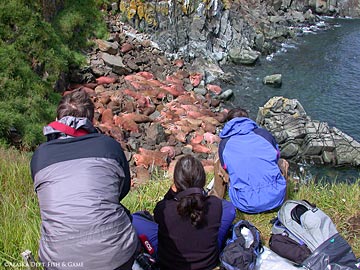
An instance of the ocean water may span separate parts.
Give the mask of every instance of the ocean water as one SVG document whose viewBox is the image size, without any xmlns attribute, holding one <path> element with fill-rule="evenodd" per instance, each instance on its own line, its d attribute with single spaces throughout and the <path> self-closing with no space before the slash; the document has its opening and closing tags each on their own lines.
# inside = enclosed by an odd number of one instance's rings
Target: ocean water
<svg viewBox="0 0 360 270">
<path fill-rule="evenodd" d="M 222 85 L 223 89 L 232 89 L 235 94 L 235 99 L 228 103 L 228 107 L 240 106 L 250 110 L 250 116 L 255 120 L 259 106 L 263 106 L 272 96 L 282 96 L 292 99 L 298 99 L 309 116 L 314 120 L 325 122 L 338 128 L 360 142 L 360 25 L 360 19 L 339 19 L 323 18 L 322 22 L 317 27 L 305 29 L 303 35 L 282 45 L 279 51 L 270 56 L 260 58 L 257 64 L 251 67 L 237 66 L 229 66 L 223 69 L 234 74 L 235 84 Z M 355 168 L 338 168 L 318 167 L 303 163 L 296 166 L 297 173 L 305 168 L 306 174 L 302 177 L 307 178 L 327 179 L 325 181 L 348 181 L 353 182 L 356 178 L 360 178 L 360 170 Z M 262 84 L 263 76 L 281 72 L 283 81 L 281 88 L 274 88 Z"/>
</svg>

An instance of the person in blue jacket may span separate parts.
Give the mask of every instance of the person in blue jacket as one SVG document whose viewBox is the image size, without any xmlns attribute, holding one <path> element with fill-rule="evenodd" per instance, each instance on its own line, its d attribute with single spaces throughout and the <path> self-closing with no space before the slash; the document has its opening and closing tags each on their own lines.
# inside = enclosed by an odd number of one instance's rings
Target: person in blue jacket
<svg viewBox="0 0 360 270">
<path fill-rule="evenodd" d="M 259 213 L 274 209 L 280 206 L 284 201 L 286 197 L 286 179 L 288 164 L 284 159 L 280 159 L 280 153 L 278 145 L 275 139 L 270 132 L 263 128 L 260 128 L 253 120 L 249 119 L 247 111 L 240 108 L 236 108 L 228 111 L 227 121 L 219 135 L 221 139 L 218 150 L 220 163 L 223 170 L 228 174 L 229 180 L 229 196 L 232 202 L 240 211 L 248 213 Z M 214 190 L 218 186 L 224 184 L 218 173 L 215 178 Z M 226 180 L 226 174 L 222 177 Z"/>
</svg>

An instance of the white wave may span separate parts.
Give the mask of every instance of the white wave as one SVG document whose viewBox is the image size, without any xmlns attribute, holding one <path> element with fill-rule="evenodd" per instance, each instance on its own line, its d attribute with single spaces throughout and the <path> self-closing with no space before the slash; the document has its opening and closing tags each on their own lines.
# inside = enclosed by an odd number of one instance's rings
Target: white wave
<svg viewBox="0 0 360 270">
<path fill-rule="evenodd" d="M 284 48 L 296 48 L 296 45 L 295 44 L 285 43 L 281 43 L 281 47 Z"/>
</svg>

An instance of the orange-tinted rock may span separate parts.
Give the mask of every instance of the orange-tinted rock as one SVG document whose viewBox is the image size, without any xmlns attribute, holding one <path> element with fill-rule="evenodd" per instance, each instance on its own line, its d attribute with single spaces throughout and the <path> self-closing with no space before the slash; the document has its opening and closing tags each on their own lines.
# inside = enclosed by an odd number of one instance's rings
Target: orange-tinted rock
<svg viewBox="0 0 360 270">
<path fill-rule="evenodd" d="M 212 99 L 211 102 L 211 106 L 214 107 L 218 107 L 220 105 L 221 101 L 218 99 Z"/>
<path fill-rule="evenodd" d="M 163 83 L 157 80 L 153 79 L 150 79 L 146 82 L 151 86 L 155 86 L 159 87 L 164 85 Z"/>
<path fill-rule="evenodd" d="M 184 143 L 186 142 L 186 135 L 183 131 L 179 130 L 176 130 L 178 131 L 172 133 L 177 141 Z"/>
<path fill-rule="evenodd" d="M 177 67 L 182 68 L 184 65 L 184 60 L 182 59 L 176 59 L 174 62 L 174 63 Z"/>
<path fill-rule="evenodd" d="M 221 87 L 216 85 L 215 85 L 210 84 L 206 85 L 206 88 L 210 91 L 216 94 L 217 95 L 219 95 L 222 91 Z"/>
<path fill-rule="evenodd" d="M 106 76 L 102 76 L 96 79 L 97 84 L 101 85 L 104 84 L 109 84 L 114 83 L 116 82 L 116 78 Z"/>
<path fill-rule="evenodd" d="M 198 153 L 209 153 L 212 151 L 209 148 L 204 145 L 200 144 L 191 144 L 192 148 L 193 148 L 193 152 Z"/>
<path fill-rule="evenodd" d="M 161 148 L 160 151 L 160 152 L 167 153 L 169 158 L 173 159 L 175 156 L 175 148 L 172 146 L 165 146 Z"/>
<path fill-rule="evenodd" d="M 147 107 L 142 110 L 142 113 L 147 116 L 148 116 L 155 112 L 156 108 L 155 106 L 151 105 Z"/>
<path fill-rule="evenodd" d="M 122 110 L 122 112 L 127 113 L 131 113 L 135 111 L 135 106 L 134 102 L 129 100 L 125 100 L 122 104 L 123 105 Z"/>
<path fill-rule="evenodd" d="M 217 121 L 214 117 L 208 116 L 204 116 L 204 115 L 200 117 L 201 120 L 205 122 L 208 122 L 215 126 L 219 126 L 220 124 L 218 120 Z"/>
<path fill-rule="evenodd" d="M 113 114 L 111 109 L 106 109 L 102 112 L 101 123 L 102 123 L 105 124 L 103 123 L 113 124 Z"/>
<path fill-rule="evenodd" d="M 211 122 L 204 121 L 201 125 L 201 126 L 205 132 L 210 133 L 215 133 L 216 131 L 216 126 L 210 123 Z"/>
<path fill-rule="evenodd" d="M 110 96 L 108 94 L 104 94 L 102 95 L 98 95 L 99 102 L 104 105 L 108 104 L 111 100 Z"/>
<path fill-rule="evenodd" d="M 143 123 L 150 122 L 151 120 L 148 116 L 140 114 L 134 113 L 131 113 L 127 114 L 122 114 L 123 119 L 124 118 L 133 120 L 136 123 Z"/>
<path fill-rule="evenodd" d="M 204 133 L 204 138 L 207 143 L 211 144 L 215 143 L 219 143 L 220 142 L 220 138 L 219 136 L 209 132 L 205 132 L 207 133 Z"/>
<path fill-rule="evenodd" d="M 202 79 L 202 74 L 198 73 L 193 73 L 191 74 L 190 75 L 190 83 L 191 83 L 193 87 L 195 87 L 199 86 L 200 83 Z"/>
<path fill-rule="evenodd" d="M 138 153 L 134 154 L 133 159 L 134 157 L 134 161 L 137 166 L 145 166 L 143 167 L 147 168 L 150 166 L 156 166 L 160 167 L 165 168 L 168 166 L 167 160 L 168 154 L 163 152 L 158 151 L 148 150 L 143 148 L 139 148 Z"/>
<path fill-rule="evenodd" d="M 132 75 L 128 75 L 124 77 L 124 80 L 127 81 L 131 82 L 136 81 L 134 82 L 145 81 L 146 79 L 144 77 L 136 74 L 130 74 Z"/>
<path fill-rule="evenodd" d="M 196 133 L 195 135 L 191 140 L 191 144 L 200 144 L 204 138 L 205 137 L 201 134 Z"/>
<path fill-rule="evenodd" d="M 197 111 L 187 111 L 187 116 L 191 117 L 195 119 L 197 119 L 204 116 L 203 115 L 203 114 Z"/>
<path fill-rule="evenodd" d="M 122 53 L 126 53 L 132 50 L 133 49 L 133 45 L 128 43 L 124 43 L 124 45 L 123 43 L 120 50 Z"/>
<path fill-rule="evenodd" d="M 184 79 L 189 77 L 189 73 L 187 71 L 183 70 L 179 70 L 175 72 L 174 75 L 175 76 L 180 79 Z"/>
<path fill-rule="evenodd" d="M 161 86 L 160 88 L 166 91 L 175 97 L 177 97 L 184 93 L 184 89 L 182 89 L 174 85 L 169 85 L 171 86 Z"/>
<path fill-rule="evenodd" d="M 152 80 L 154 79 L 154 75 L 152 73 L 144 71 L 140 71 L 142 72 L 139 72 L 136 74 L 146 79 L 147 80 Z"/>
<path fill-rule="evenodd" d="M 202 122 L 202 120 L 200 119 L 186 118 L 186 121 L 192 126 L 194 130 L 197 129 L 198 126 L 199 128 Z"/>
<path fill-rule="evenodd" d="M 175 76 L 167 76 L 166 78 L 166 82 L 172 84 L 174 84 L 183 85 L 183 81 Z"/>
<path fill-rule="evenodd" d="M 115 115 L 114 117 L 114 121 L 115 125 L 120 127 L 125 130 L 132 132 L 138 133 L 139 132 L 139 128 L 137 124 L 131 119 L 125 117 L 121 117 L 124 115 L 118 115 L 120 116 Z"/>
</svg>

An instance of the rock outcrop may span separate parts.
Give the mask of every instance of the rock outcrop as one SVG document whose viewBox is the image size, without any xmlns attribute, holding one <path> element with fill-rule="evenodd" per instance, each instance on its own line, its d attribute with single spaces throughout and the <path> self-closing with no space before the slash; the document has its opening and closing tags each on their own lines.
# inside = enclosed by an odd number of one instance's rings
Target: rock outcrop
<svg viewBox="0 0 360 270">
<path fill-rule="evenodd" d="M 269 130 L 274 136 L 279 144 L 281 151 L 281 156 L 287 159 L 296 161 L 303 160 L 313 161 L 315 164 L 339 166 L 360 166 L 360 143 L 355 140 L 335 127 L 331 127 L 325 122 L 313 120 L 308 116 L 300 103 L 294 99 L 289 99 L 282 97 L 273 97 L 262 107 L 259 110 L 256 121 L 262 126 Z"/>
<path fill-rule="evenodd" d="M 295 1 L 281 0 L 264 1 L 260 0 L 246 1 L 211 0 L 201 1 L 145 1 L 123 0 L 118 2 L 120 14 L 116 16 L 117 20 L 125 21 L 138 30 L 152 35 L 151 39 L 159 44 L 160 48 L 170 56 L 182 58 L 188 62 L 192 62 L 194 67 L 199 66 L 207 70 L 205 79 L 207 83 L 217 78 L 222 77 L 223 73 L 220 66 L 228 62 L 233 62 L 248 65 L 253 65 L 261 54 L 267 55 L 275 51 L 280 43 L 291 37 L 295 37 L 301 30 L 298 26 L 311 25 L 320 20 L 316 15 L 347 16 L 360 16 L 360 1 L 320 0 L 299 0 Z"/>
</svg>

